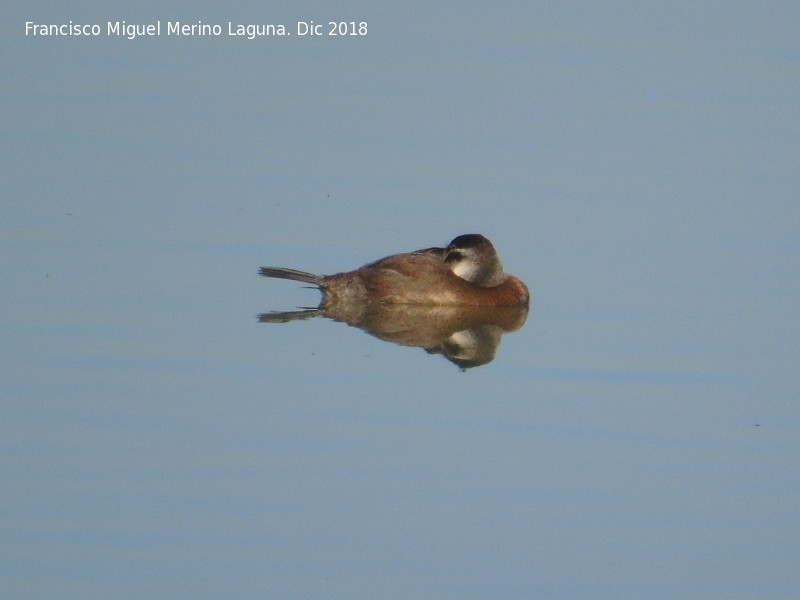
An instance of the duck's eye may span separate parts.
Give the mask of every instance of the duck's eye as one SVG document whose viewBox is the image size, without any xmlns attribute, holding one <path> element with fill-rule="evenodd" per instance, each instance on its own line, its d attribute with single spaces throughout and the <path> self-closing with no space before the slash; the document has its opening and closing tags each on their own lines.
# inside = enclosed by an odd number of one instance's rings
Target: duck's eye
<svg viewBox="0 0 800 600">
<path fill-rule="evenodd" d="M 445 262 L 449 263 L 456 262 L 462 260 L 463 256 L 458 250 L 450 250 L 447 254 L 445 258 Z"/>
</svg>

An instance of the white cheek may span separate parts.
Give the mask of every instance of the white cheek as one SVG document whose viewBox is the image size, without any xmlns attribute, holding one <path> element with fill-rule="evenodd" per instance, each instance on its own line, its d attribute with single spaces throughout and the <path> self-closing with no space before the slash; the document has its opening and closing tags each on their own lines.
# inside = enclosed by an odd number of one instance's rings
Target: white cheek
<svg viewBox="0 0 800 600">
<path fill-rule="evenodd" d="M 466 348 L 470 349 L 475 347 L 479 344 L 478 340 L 471 330 L 463 330 L 455 333 L 450 336 L 447 341 L 452 344 L 462 349 Z"/>
<path fill-rule="evenodd" d="M 452 266 L 452 271 L 458 276 L 468 281 L 473 282 L 478 274 L 478 269 L 475 264 L 465 260 L 460 260 Z"/>
</svg>

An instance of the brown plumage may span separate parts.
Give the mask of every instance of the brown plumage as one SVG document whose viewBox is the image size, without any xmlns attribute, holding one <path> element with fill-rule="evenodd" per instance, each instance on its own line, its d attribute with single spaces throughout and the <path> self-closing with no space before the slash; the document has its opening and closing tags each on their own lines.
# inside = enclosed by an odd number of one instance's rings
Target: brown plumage
<svg viewBox="0 0 800 600">
<path fill-rule="evenodd" d="M 375 302 L 398 304 L 481 306 L 511 306 L 528 305 L 529 293 L 524 283 L 516 277 L 504 273 L 497 253 L 489 240 L 480 234 L 466 234 L 456 238 L 445 248 L 431 248 L 385 257 L 352 271 L 320 276 L 301 271 L 278 267 L 261 267 L 260 274 L 267 277 L 289 279 L 313 284 L 319 287 L 323 295 L 321 306 Z"/>
</svg>

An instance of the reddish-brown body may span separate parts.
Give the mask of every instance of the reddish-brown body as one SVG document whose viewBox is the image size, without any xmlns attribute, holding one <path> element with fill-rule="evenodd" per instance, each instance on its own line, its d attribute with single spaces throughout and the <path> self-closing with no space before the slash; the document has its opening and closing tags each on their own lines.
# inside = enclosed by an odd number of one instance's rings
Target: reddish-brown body
<svg viewBox="0 0 800 600">
<path fill-rule="evenodd" d="M 514 276 L 505 275 L 502 283 L 491 287 L 477 286 L 454 274 L 439 255 L 423 251 L 389 256 L 352 271 L 319 277 L 319 284 L 323 292 L 323 304 L 346 302 L 374 302 L 433 305 L 494 306 L 506 306 L 523 305 L 529 303 L 529 292 L 524 283 Z"/>
<path fill-rule="evenodd" d="M 262 267 L 260 273 L 265 276 L 307 282 L 318 286 L 323 294 L 321 306 L 329 308 L 368 303 L 468 306 L 478 307 L 527 306 L 530 294 L 524 283 L 516 277 L 505 274 L 498 256 L 490 241 L 480 234 L 465 234 L 456 238 L 445 248 L 430 248 L 386 257 L 352 271 L 320 276 L 305 272 L 279 267 Z"/>
</svg>

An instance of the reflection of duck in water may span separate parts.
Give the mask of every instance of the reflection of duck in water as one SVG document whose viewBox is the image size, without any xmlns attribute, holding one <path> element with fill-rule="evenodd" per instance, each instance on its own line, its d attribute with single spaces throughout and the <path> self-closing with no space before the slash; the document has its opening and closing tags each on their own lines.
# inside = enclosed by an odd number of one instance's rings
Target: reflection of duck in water
<svg viewBox="0 0 800 600">
<path fill-rule="evenodd" d="M 319 286 L 323 296 L 320 307 L 345 306 L 375 302 L 396 304 L 474 306 L 520 306 L 529 303 L 529 293 L 524 283 L 516 277 L 505 274 L 500 260 L 491 242 L 480 234 L 469 234 L 456 237 L 447 248 L 432 248 L 389 256 L 352 271 L 320 276 L 296 270 L 277 267 L 261 267 L 260 272 L 263 276 L 301 281 Z"/>
<path fill-rule="evenodd" d="M 348 306 L 343 311 L 341 306 L 332 306 L 286 312 L 272 312 L 259 315 L 259 321 L 263 323 L 280 323 L 322 316 L 356 327 L 380 339 L 400 345 L 424 348 L 430 354 L 441 354 L 463 369 L 482 365 L 491 362 L 494 358 L 503 334 L 517 330 L 524 325 L 528 312 L 528 305 L 492 307 L 450 305 L 446 306 L 370 303 L 362 303 Z"/>
<path fill-rule="evenodd" d="M 503 273 L 502 265 L 490 241 L 477 233 L 456 237 L 447 248 L 431 248 L 387 257 L 353 271 L 327 276 L 320 276 L 285 268 L 261 267 L 261 275 L 313 283 L 324 293 L 320 306 L 314 309 L 260 315 L 260 322 L 283 322 L 322 316 L 357 327 L 378 338 L 398 344 L 425 348 L 428 353 L 442 354 L 463 369 L 488 363 L 493 359 L 503 333 L 517 330 L 524 324 L 528 312 L 529 292 L 518 278 Z"/>
</svg>

